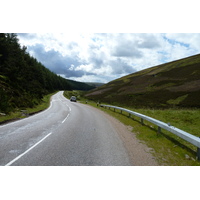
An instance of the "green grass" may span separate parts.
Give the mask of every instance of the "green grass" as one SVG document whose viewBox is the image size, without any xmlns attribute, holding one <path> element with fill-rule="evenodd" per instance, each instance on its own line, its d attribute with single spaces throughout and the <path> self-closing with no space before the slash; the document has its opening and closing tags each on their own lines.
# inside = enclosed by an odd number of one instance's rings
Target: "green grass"
<svg viewBox="0 0 200 200">
<path fill-rule="evenodd" d="M 42 103 L 41 103 L 35 107 L 33 108 L 27 108 L 26 111 L 27 109 L 30 114 L 31 114 L 39 112 L 44 110 L 48 108 L 50 104 L 50 102 L 51 96 L 55 94 L 56 93 L 58 93 L 56 92 L 54 93 L 52 93 L 44 96 L 42 100 Z"/>
<path fill-rule="evenodd" d="M 167 101 L 167 103 L 175 106 L 176 105 L 180 104 L 180 102 L 181 102 L 186 98 L 188 97 L 188 94 L 181 96 L 175 99 L 171 99 Z"/>
<path fill-rule="evenodd" d="M 39 104 L 33 108 L 26 108 L 22 110 L 27 110 L 27 111 L 29 114 L 30 115 L 44 110 L 48 108 L 50 104 L 50 99 L 53 94 L 56 94 L 54 93 L 51 94 L 45 95 L 42 100 L 40 104 Z M 0 123 L 3 123 L 8 121 L 24 118 L 27 116 L 23 116 L 21 110 L 22 109 L 16 109 L 16 110 L 4 116 L 0 115 Z"/>
<path fill-rule="evenodd" d="M 142 109 L 136 109 L 130 108 L 130 109 L 135 111 L 151 117 L 157 119 L 166 123 L 170 123 L 171 125 L 190 133 L 199 137 L 200 137 L 200 131 L 199 133 L 200 125 L 200 109 L 170 109 L 162 110 Z"/>
</svg>

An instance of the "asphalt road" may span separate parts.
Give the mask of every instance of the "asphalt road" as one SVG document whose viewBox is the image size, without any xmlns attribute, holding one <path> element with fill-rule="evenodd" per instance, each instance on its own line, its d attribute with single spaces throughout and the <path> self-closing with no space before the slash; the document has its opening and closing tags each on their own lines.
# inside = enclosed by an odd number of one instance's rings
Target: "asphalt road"
<svg viewBox="0 0 200 200">
<path fill-rule="evenodd" d="M 52 97 L 50 108 L 38 114 L 15 122 L 0 126 L 0 165 L 4 166 L 8 166 L 12 165 L 17 166 L 110 166 L 120 166 L 131 165 L 128 154 L 117 132 L 117 128 L 101 113 L 89 106 L 75 102 L 71 102 L 63 96 L 62 92 L 59 92 Z"/>
</svg>

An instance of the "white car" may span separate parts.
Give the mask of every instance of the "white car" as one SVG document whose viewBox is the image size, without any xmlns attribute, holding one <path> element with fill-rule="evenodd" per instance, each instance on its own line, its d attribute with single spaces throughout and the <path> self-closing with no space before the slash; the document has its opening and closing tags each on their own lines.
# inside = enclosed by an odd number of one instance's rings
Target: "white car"
<svg viewBox="0 0 200 200">
<path fill-rule="evenodd" d="M 75 96 L 71 96 L 70 101 L 76 102 L 76 97 Z"/>
</svg>

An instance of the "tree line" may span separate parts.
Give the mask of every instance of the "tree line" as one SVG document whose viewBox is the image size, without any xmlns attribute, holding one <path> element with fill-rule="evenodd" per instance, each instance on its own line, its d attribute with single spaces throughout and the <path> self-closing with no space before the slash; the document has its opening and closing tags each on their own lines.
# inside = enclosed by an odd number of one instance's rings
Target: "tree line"
<svg viewBox="0 0 200 200">
<path fill-rule="evenodd" d="M 92 89 L 93 88 L 84 83 L 73 81 L 68 80 L 52 72 L 39 62 L 27 52 L 27 48 L 25 46 L 21 47 L 17 38 L 17 34 L 10 33 L 8 34 L 4 33 L 0 33 L 0 112 L 9 112 L 16 108 L 22 108 L 33 107 L 39 103 L 40 103 L 44 95 L 51 93 L 58 90 L 71 90 L 75 89 L 86 90 Z"/>
</svg>

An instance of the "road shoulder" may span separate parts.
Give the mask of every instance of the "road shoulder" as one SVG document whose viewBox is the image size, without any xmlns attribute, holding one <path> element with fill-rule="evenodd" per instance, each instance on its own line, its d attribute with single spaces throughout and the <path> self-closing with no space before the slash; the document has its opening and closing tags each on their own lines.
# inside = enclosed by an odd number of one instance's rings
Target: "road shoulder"
<svg viewBox="0 0 200 200">
<path fill-rule="evenodd" d="M 116 129 L 119 136 L 122 141 L 125 148 L 129 156 L 130 161 L 133 166 L 159 166 L 159 165 L 156 161 L 155 157 L 152 155 L 153 149 L 148 147 L 147 145 L 138 139 L 137 138 L 135 133 L 133 132 L 132 131 L 132 127 L 128 126 L 125 125 L 115 118 L 104 112 L 98 109 L 91 106 L 89 106 L 93 109 L 94 109 L 99 112 L 106 117 L 115 129 Z"/>
</svg>

